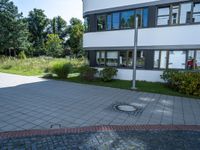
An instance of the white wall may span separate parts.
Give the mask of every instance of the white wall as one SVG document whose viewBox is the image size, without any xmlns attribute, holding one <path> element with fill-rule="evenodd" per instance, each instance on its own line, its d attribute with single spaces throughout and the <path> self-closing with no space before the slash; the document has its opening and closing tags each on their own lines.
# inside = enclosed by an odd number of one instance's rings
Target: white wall
<svg viewBox="0 0 200 150">
<path fill-rule="evenodd" d="M 83 11 L 86 12 L 91 11 L 104 9 L 117 7 L 131 5 L 144 3 L 149 2 L 160 1 L 158 0 L 83 0 Z"/>
<path fill-rule="evenodd" d="M 200 43 L 200 25 L 186 25 L 184 26 L 166 27 L 152 28 L 140 29 L 138 34 L 138 46 L 150 46 L 171 45 L 199 45 Z M 117 31 L 98 32 L 88 33 L 84 34 L 84 38 L 83 45 L 85 47 L 117 47 L 130 46 L 134 46 L 134 30 L 119 30 Z"/>
<path fill-rule="evenodd" d="M 125 30 L 121 31 L 116 31 L 98 32 L 88 33 L 84 34 L 84 38 L 83 45 L 85 47 L 103 47 L 108 46 L 106 47 L 119 46 L 132 46 L 134 42 L 134 31 L 132 30 Z"/>
<path fill-rule="evenodd" d="M 163 71 L 145 70 L 137 70 L 137 77 L 136 79 L 140 81 L 156 82 L 164 82 L 160 77 L 163 73 Z M 116 79 L 127 80 L 132 80 L 132 75 L 133 71 L 130 69 L 118 69 L 118 72 L 116 77 L 115 77 Z M 98 68 L 98 70 L 100 70 L 103 68 Z"/>
</svg>

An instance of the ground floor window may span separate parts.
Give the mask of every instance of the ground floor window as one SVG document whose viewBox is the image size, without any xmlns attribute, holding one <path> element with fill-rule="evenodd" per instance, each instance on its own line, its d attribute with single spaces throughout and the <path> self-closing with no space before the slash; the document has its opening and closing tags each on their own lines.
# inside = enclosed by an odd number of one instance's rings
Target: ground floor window
<svg viewBox="0 0 200 150">
<path fill-rule="evenodd" d="M 105 66 L 105 51 L 98 51 L 96 54 L 96 64 L 99 66 Z"/>
<path fill-rule="evenodd" d="M 169 57 L 168 68 L 171 69 L 185 69 L 186 67 L 186 51 L 169 51 Z"/>
<path fill-rule="evenodd" d="M 145 69 L 149 70 L 158 69 L 162 70 L 167 69 L 181 69 L 196 70 L 200 70 L 200 50 L 149 50 L 138 50 L 137 53 L 137 60 L 136 65 L 137 69 Z M 93 58 L 92 64 L 97 66 L 102 67 L 108 66 L 111 67 L 128 68 L 132 68 L 133 66 L 133 54 L 131 50 L 127 50 L 115 51 L 108 50 L 106 51 L 95 51 L 94 53 L 96 57 L 97 58 Z"/>
<path fill-rule="evenodd" d="M 114 52 L 107 52 L 106 60 L 106 64 L 107 66 L 116 67 L 118 66 L 118 52 L 116 51 L 112 51 Z"/>
<path fill-rule="evenodd" d="M 132 51 L 110 51 L 104 52 L 106 51 L 100 52 L 102 51 L 97 51 L 96 54 L 96 64 L 99 66 L 109 66 L 114 67 L 131 68 L 133 65 L 133 58 Z M 137 65 L 136 63 L 137 68 L 144 68 L 145 66 L 145 62 L 144 51 L 138 51 L 137 54 Z"/>
<path fill-rule="evenodd" d="M 159 50 L 161 51 L 154 51 L 154 68 L 157 69 L 193 69 L 200 69 L 200 50 L 167 50 L 169 51 L 163 50 Z"/>
</svg>

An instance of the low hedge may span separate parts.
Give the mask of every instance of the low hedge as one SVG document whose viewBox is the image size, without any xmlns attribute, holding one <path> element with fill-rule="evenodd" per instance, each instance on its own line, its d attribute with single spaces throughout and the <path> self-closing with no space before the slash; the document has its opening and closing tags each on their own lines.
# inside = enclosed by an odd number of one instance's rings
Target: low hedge
<svg viewBox="0 0 200 150">
<path fill-rule="evenodd" d="M 170 87 L 180 92 L 181 93 L 189 95 L 200 96 L 200 72 L 192 72 L 180 71 L 170 70 L 166 70 L 161 77 L 163 80 L 167 82 Z"/>
<path fill-rule="evenodd" d="M 79 68 L 80 76 L 81 78 L 85 80 L 90 81 L 95 79 L 95 74 L 99 71 L 97 69 L 87 66 L 83 66 Z"/>
<path fill-rule="evenodd" d="M 105 82 L 108 82 L 113 80 L 114 76 L 116 76 L 118 71 L 116 68 L 111 67 L 108 67 L 104 68 L 104 69 L 100 71 L 100 75 L 101 79 Z"/>
</svg>

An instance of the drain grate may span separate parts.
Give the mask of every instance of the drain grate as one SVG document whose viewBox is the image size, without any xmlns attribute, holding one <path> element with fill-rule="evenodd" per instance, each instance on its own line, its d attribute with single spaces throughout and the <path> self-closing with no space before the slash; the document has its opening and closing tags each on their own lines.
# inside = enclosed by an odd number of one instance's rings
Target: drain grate
<svg viewBox="0 0 200 150">
<path fill-rule="evenodd" d="M 137 116 L 142 114 L 143 110 L 143 109 L 144 108 L 140 107 L 130 104 L 126 103 L 122 103 L 118 102 L 120 103 L 116 103 L 112 105 L 113 110 L 119 112 L 123 113 L 127 113 L 129 115 Z"/>
<path fill-rule="evenodd" d="M 52 129 L 57 129 L 61 128 L 61 124 L 53 124 L 49 127 Z"/>
</svg>

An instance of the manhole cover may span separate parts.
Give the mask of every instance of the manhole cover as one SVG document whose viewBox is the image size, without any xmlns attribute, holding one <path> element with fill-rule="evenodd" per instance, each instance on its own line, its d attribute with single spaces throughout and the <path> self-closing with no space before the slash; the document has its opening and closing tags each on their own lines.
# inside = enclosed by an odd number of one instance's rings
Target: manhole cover
<svg viewBox="0 0 200 150">
<path fill-rule="evenodd" d="M 137 110 L 138 109 L 134 106 L 132 105 L 128 105 L 124 104 L 126 105 L 119 105 L 115 106 L 116 108 L 117 109 L 121 111 L 128 112 L 133 112 Z"/>
<path fill-rule="evenodd" d="M 138 106 L 137 106 L 127 103 L 119 102 L 114 103 L 116 104 L 112 104 L 112 109 L 117 112 L 126 113 L 129 115 L 137 116 L 141 114 L 143 112 L 143 108 Z"/>
</svg>

